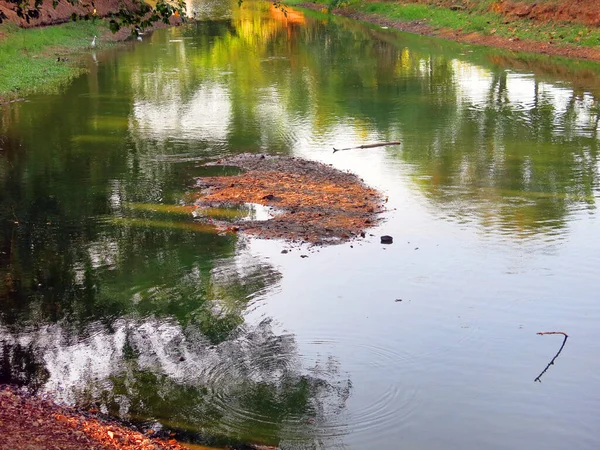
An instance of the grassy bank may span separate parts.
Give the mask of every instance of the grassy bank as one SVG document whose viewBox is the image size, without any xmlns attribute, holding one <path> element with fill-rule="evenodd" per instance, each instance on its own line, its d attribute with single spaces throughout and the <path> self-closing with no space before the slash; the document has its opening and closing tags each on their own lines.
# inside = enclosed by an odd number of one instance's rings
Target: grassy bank
<svg viewBox="0 0 600 450">
<path fill-rule="evenodd" d="M 494 35 L 514 39 L 561 43 L 566 43 L 584 46 L 595 46 L 600 45 L 600 29 L 577 24 L 536 22 L 528 19 L 508 19 L 505 15 L 493 12 L 489 9 L 484 7 L 485 2 L 470 10 L 452 10 L 448 8 L 424 4 L 380 3 L 351 2 L 351 7 L 364 12 L 383 15 L 390 18 L 406 21 L 426 20 L 429 25 L 438 28 L 446 28 L 467 33 L 476 32 L 485 35 Z"/>
<path fill-rule="evenodd" d="M 77 56 L 90 48 L 90 43 L 94 35 L 100 35 L 106 31 L 106 26 L 100 22 L 94 23 L 90 21 L 78 21 L 50 27 L 27 29 L 21 29 L 13 24 L 7 24 L 0 26 L 0 100 L 8 100 L 41 90 L 53 90 L 80 74 L 83 70 L 77 63 Z"/>
<path fill-rule="evenodd" d="M 600 46 L 600 28 L 576 23 L 538 21 L 533 18 L 518 18 L 513 15 L 509 16 L 494 11 L 492 0 L 483 0 L 469 3 L 469 6 L 452 7 L 450 1 L 445 7 L 443 1 L 441 6 L 434 4 L 403 2 L 366 1 L 362 0 L 334 0 L 331 5 L 344 9 L 380 16 L 400 22 L 412 22 L 419 21 L 435 29 L 453 30 L 462 34 L 477 33 L 483 36 L 495 36 L 517 41 L 528 41 L 558 44 L 568 44 L 581 47 L 589 47 Z M 300 0 L 290 0 L 285 3 L 291 5 L 305 3 Z"/>
</svg>

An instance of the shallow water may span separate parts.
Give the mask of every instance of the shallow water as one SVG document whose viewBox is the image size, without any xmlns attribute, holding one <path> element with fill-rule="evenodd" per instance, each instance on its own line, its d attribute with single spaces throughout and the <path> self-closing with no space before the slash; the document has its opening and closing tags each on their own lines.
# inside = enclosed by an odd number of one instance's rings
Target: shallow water
<svg viewBox="0 0 600 450">
<path fill-rule="evenodd" d="M 287 17 L 265 3 L 244 2 L 242 7 L 214 8 L 219 19 L 161 31 L 118 50 L 97 54 L 89 75 L 79 78 L 60 95 L 39 95 L 0 110 L 0 211 L 3 227 L 0 255 L 1 380 L 26 385 L 63 403 L 92 407 L 149 427 L 175 429 L 181 439 L 208 444 L 259 442 L 291 449 L 418 449 L 599 448 L 600 345 L 597 339 L 600 247 L 597 211 L 600 66 L 512 54 L 408 35 L 314 13 L 289 11 Z M 292 155 L 321 161 L 356 173 L 389 198 L 382 223 L 354 243 L 321 248 L 221 234 L 191 214 L 196 176 L 232 173 L 230 168 L 201 167 L 202 163 L 245 152 Z M 570 335 L 565 347 L 538 384 L 533 382 L 560 348 L 563 336 L 535 335 L 541 331 L 564 331 Z M 336 152 L 331 150 L 382 141 L 402 141 L 400 146 Z M 394 245 L 378 244 L 382 234 L 393 235 Z M 247 209 L 213 214 L 249 214 Z"/>
</svg>

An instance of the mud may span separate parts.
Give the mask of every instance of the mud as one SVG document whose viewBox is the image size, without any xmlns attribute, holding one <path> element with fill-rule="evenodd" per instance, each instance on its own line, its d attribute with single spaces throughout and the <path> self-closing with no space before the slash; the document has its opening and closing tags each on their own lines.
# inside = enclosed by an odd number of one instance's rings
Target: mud
<svg viewBox="0 0 600 450">
<path fill-rule="evenodd" d="M 384 200 L 379 192 L 369 187 L 356 175 L 338 170 L 328 165 L 292 157 L 283 157 L 260 155 L 244 155 L 221 160 L 217 164 L 240 167 L 244 172 L 236 176 L 206 177 L 197 179 L 197 186 L 201 191 L 194 205 L 199 208 L 208 208 L 232 206 L 255 203 L 271 207 L 276 215 L 269 220 L 227 223 L 217 224 L 222 228 L 236 232 L 243 232 L 266 238 L 277 238 L 297 242 L 305 242 L 322 245 L 339 243 L 364 236 L 364 231 L 378 222 L 379 215 L 384 209 Z"/>
</svg>

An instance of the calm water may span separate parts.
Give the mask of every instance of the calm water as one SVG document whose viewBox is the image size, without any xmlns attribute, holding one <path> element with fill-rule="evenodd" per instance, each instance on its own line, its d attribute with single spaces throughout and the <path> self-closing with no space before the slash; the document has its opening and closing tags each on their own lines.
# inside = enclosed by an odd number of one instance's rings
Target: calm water
<svg viewBox="0 0 600 450">
<path fill-rule="evenodd" d="M 90 57 L 91 71 L 57 94 L 36 96 L 0 110 L 0 331 L 2 380 L 22 384 L 64 403 L 89 407 L 157 429 L 176 429 L 180 438 L 216 445 L 243 441 L 277 445 L 285 449 L 600 449 L 600 340 L 598 334 L 600 315 L 600 226 L 596 206 L 599 198 L 600 66 L 514 55 L 412 36 L 316 14 L 289 11 L 287 18 L 268 4 L 245 1 L 241 8 L 197 4 L 201 15 L 219 18 L 145 36 L 145 41 Z M 356 173 L 390 198 L 383 222 L 360 242 L 318 249 L 216 233 L 189 214 L 196 176 L 229 171 L 201 168 L 202 163 L 244 151 L 294 155 L 325 162 Z M 402 146 L 332 153 L 332 147 L 347 147 L 384 140 L 401 141 Z M 564 331 L 570 335 L 562 353 L 537 384 L 533 382 L 560 348 L 563 336 L 535 334 L 541 331 Z M 381 234 L 395 236 L 391 247 L 378 244 Z"/>
</svg>

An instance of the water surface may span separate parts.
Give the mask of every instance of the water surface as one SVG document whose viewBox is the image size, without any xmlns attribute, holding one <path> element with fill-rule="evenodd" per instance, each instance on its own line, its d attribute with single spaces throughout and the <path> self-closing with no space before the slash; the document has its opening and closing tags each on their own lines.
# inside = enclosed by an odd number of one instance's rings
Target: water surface
<svg viewBox="0 0 600 450">
<path fill-rule="evenodd" d="M 512 54 L 404 34 L 309 12 L 276 10 L 267 2 L 244 2 L 242 6 L 197 5 L 204 21 L 155 33 L 118 50 L 96 54 L 89 75 L 80 77 L 60 95 L 39 95 L 0 110 L 0 137 L 0 302 L 1 379 L 23 385 L 66 404 L 89 407 L 150 427 L 175 429 L 181 439 L 211 444 L 257 442 L 293 449 L 430 449 L 599 448 L 600 346 L 597 339 L 600 244 L 596 203 L 600 195 L 598 173 L 600 66 Z M 244 152 L 292 155 L 321 161 L 356 173 L 389 198 L 382 223 L 355 242 L 323 249 L 220 233 L 191 213 L 196 176 L 233 173 L 231 168 L 204 168 L 201 164 Z M 539 331 L 565 331 L 570 337 L 563 351 L 538 384 L 533 382 L 560 347 L 562 336 L 537 336 Z M 380 141 L 402 141 L 400 146 L 332 153 L 332 149 Z M 395 237 L 391 247 L 378 244 L 382 233 Z M 249 214 L 248 209 L 217 214 Z"/>
</svg>

